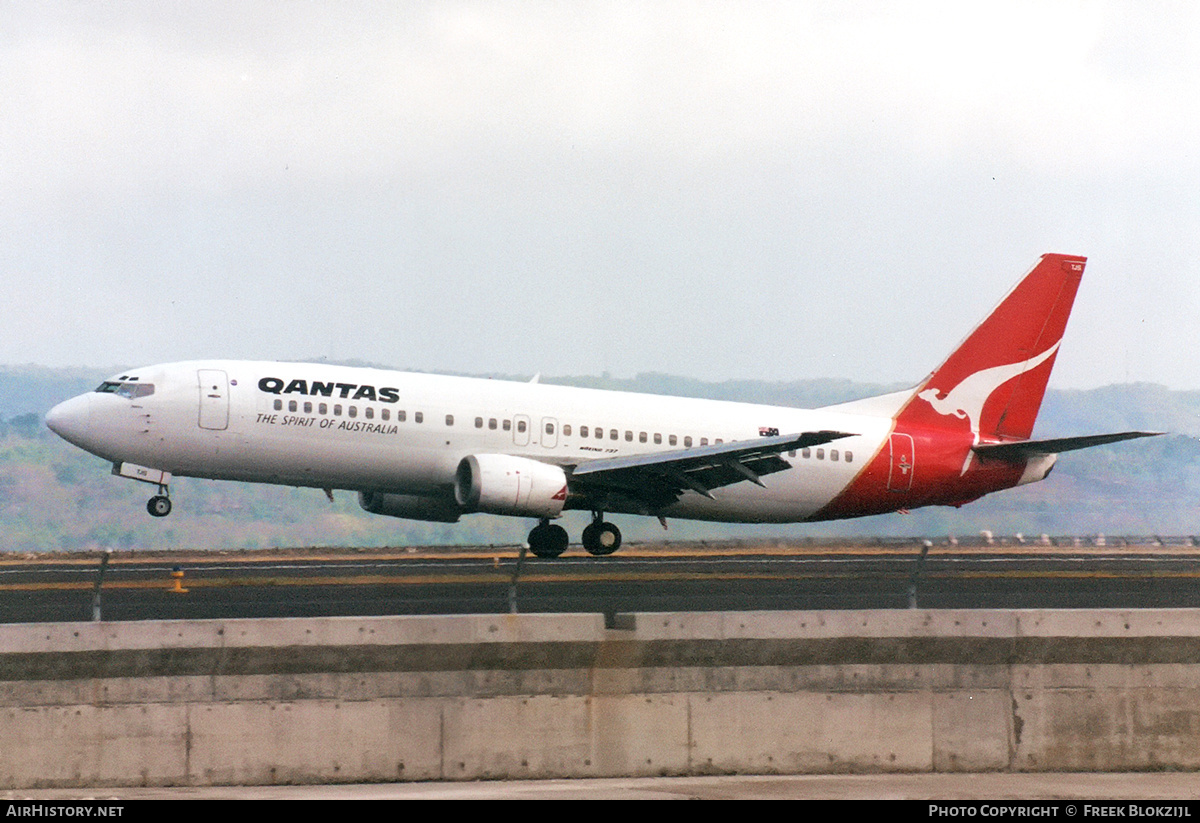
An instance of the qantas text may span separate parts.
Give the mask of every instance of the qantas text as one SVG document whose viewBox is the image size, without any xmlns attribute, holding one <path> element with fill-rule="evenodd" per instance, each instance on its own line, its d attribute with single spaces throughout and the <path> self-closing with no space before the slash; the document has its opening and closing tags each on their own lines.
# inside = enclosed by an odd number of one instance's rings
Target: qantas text
<svg viewBox="0 0 1200 823">
<path fill-rule="evenodd" d="M 289 382 L 276 377 L 264 377 L 258 381 L 258 386 L 261 391 L 277 395 L 284 394 L 297 394 L 330 397 L 336 396 L 343 399 L 374 401 L 386 403 L 399 403 L 399 390 L 394 387 L 382 387 L 378 389 L 374 386 L 336 382 L 310 381 L 302 379 L 294 379 Z"/>
</svg>

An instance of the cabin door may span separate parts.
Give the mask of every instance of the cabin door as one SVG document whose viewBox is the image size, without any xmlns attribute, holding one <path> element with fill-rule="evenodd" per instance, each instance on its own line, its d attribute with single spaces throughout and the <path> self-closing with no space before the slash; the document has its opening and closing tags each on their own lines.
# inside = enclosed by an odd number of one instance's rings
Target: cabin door
<svg viewBox="0 0 1200 823">
<path fill-rule="evenodd" d="M 906 492 L 910 490 L 912 482 L 914 466 L 914 442 L 912 436 L 904 433 L 892 433 L 890 437 L 890 451 L 891 457 L 888 484 L 888 490 L 896 492 Z"/>
<path fill-rule="evenodd" d="M 558 431 L 557 419 L 553 418 L 547 417 L 542 419 L 542 426 L 541 445 L 547 448 L 552 448 L 557 445 Z"/>
<path fill-rule="evenodd" d="M 200 427 L 211 430 L 226 430 L 229 422 L 229 390 L 227 373 L 222 370 L 202 369 L 197 371 L 199 396 L 199 411 L 198 422 Z"/>
<path fill-rule="evenodd" d="M 528 416 L 524 415 L 515 415 L 513 421 L 513 435 L 515 445 L 522 446 L 528 445 L 530 441 L 530 420 Z"/>
</svg>

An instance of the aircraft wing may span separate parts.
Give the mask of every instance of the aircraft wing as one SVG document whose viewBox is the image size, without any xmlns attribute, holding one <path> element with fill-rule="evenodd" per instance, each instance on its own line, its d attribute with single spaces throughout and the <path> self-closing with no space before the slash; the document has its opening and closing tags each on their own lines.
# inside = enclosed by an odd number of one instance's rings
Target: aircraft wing
<svg viewBox="0 0 1200 823">
<path fill-rule="evenodd" d="M 1022 441 L 977 445 L 972 448 L 980 457 L 1013 460 L 1025 458 L 1034 455 L 1054 454 L 1138 438 L 1158 436 L 1163 432 L 1148 432 L 1133 431 L 1127 432 L 1086 436 Z"/>
<path fill-rule="evenodd" d="M 597 508 L 603 508 L 606 500 L 636 501 L 647 513 L 652 513 L 676 501 L 686 489 L 710 498 L 712 489 L 747 480 L 761 486 L 761 476 L 785 470 L 791 466 L 779 455 L 786 451 L 816 446 L 854 435 L 850 433 L 824 430 L 820 431 L 762 437 L 749 440 L 638 455 L 603 458 L 578 464 L 571 473 L 574 486 L 597 501 Z"/>
</svg>

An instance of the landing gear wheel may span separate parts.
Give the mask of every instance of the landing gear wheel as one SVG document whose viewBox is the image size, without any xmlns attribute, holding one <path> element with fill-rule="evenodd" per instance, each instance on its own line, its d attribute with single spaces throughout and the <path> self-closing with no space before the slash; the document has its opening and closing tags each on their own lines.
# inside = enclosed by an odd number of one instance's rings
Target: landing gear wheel
<svg viewBox="0 0 1200 823">
<path fill-rule="evenodd" d="M 568 533 L 560 526 L 543 522 L 529 533 L 528 541 L 530 550 L 537 558 L 555 558 L 561 555 L 567 548 L 569 541 Z"/>
<path fill-rule="evenodd" d="M 586 551 L 593 556 L 604 556 L 612 554 L 619 549 L 622 539 L 619 529 L 611 523 L 597 520 L 585 528 L 582 535 L 582 542 Z"/>
<path fill-rule="evenodd" d="M 163 495 L 155 495 L 149 499 L 147 506 L 147 510 L 149 514 L 155 517 L 165 517 L 171 512 L 172 506 L 170 499 Z"/>
</svg>

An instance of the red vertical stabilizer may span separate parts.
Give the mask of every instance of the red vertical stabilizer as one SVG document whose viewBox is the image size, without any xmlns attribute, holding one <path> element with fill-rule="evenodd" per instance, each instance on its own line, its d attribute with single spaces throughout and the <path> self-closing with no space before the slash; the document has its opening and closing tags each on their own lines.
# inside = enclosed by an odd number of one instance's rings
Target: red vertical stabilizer
<svg viewBox="0 0 1200 823">
<path fill-rule="evenodd" d="M 958 505 L 1021 482 L 1026 460 L 990 460 L 982 465 L 972 447 L 978 444 L 1025 440 L 1031 435 L 1087 258 L 1047 253 L 935 371 L 919 384 L 894 418 L 891 438 L 854 479 L 834 500 L 815 515 L 812 520 L 837 519 L 937 504 Z M 900 445 L 901 461 L 894 455 Z M 902 483 L 896 479 L 899 466 Z"/>
<path fill-rule="evenodd" d="M 954 419 L 969 424 L 974 440 L 1027 439 L 1031 434 L 1083 272 L 1087 258 L 1047 253 L 955 351 L 920 384 L 897 418 L 898 426 L 954 426 Z"/>
</svg>

